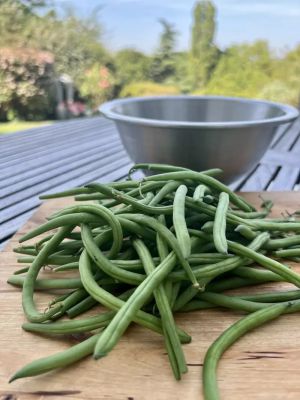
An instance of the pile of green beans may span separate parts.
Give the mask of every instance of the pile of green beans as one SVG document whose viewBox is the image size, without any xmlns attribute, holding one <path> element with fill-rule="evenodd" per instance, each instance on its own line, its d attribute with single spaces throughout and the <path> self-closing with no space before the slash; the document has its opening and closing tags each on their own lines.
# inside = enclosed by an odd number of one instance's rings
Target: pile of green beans
<svg viewBox="0 0 300 400">
<path fill-rule="evenodd" d="M 72 364 L 91 354 L 96 359 L 106 356 L 117 344 L 129 325 L 134 322 L 162 335 L 174 377 L 178 380 L 188 370 L 182 345 L 191 341 L 191 336 L 177 325 L 175 318 L 176 313 L 220 307 L 248 314 L 230 327 L 211 345 L 205 357 L 203 371 L 204 397 L 209 400 L 219 399 L 216 372 L 219 359 L 226 349 L 247 332 L 285 313 L 300 311 L 300 277 L 284 260 L 296 260 L 300 253 L 300 224 L 297 213 L 293 218 L 268 218 L 273 203 L 264 200 L 261 211 L 255 208 L 215 178 L 221 171 L 217 169 L 198 172 L 179 167 L 156 164 L 137 164 L 129 171 L 128 180 L 106 184 L 96 183 L 59 193 L 41 196 L 42 199 L 71 196 L 81 203 L 67 207 L 49 216 L 45 222 L 22 237 L 20 243 L 33 239 L 37 241 L 31 245 L 21 245 L 15 250 L 23 267 L 15 272 L 7 281 L 11 284 L 22 288 L 22 305 L 27 321 L 23 325 L 24 330 L 45 335 L 86 333 L 86 339 L 64 351 L 32 362 L 15 373 L 10 380 L 37 375 Z M 266 282 L 288 282 L 297 287 L 293 290 L 258 293 L 251 293 L 251 287 Z M 55 296 L 44 311 L 38 309 L 33 294 L 40 290 L 45 290 Z M 156 172 L 140 180 L 133 180 L 130 175 L 139 168 Z M 242 295 L 227 294 L 226 290 L 249 287 Z M 87 310 L 92 313 L 82 317 Z M 47 276 L 42 270 L 47 268 Z"/>
</svg>

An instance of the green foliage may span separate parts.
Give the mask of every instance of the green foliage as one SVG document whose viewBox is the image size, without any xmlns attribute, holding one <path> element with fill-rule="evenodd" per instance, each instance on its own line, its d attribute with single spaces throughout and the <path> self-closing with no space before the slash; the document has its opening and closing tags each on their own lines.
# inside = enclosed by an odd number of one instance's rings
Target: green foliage
<svg viewBox="0 0 300 400">
<path fill-rule="evenodd" d="M 273 61 L 267 42 L 262 41 L 258 41 L 250 45 L 246 44 L 231 46 L 222 56 L 209 81 L 205 88 L 200 91 L 203 93 L 209 94 L 224 95 L 246 97 L 256 97 L 265 85 L 269 84 L 271 78 Z"/>
<path fill-rule="evenodd" d="M 27 25 L 24 35 L 27 43 L 30 47 L 37 48 L 51 52 L 55 57 L 55 65 L 57 73 L 66 73 L 71 76 L 76 84 L 81 83 L 85 71 L 95 63 L 99 62 L 103 64 L 107 63 L 110 59 L 99 40 L 101 32 L 98 22 L 94 18 L 80 19 L 71 13 L 62 20 L 59 19 L 54 12 L 50 12 L 43 18 L 36 17 L 31 19 L 31 23 Z"/>
<path fill-rule="evenodd" d="M 215 26 L 215 15 L 216 11 L 213 3 L 209 0 L 203 0 L 196 3 L 193 14 L 194 21 L 192 29 L 192 42 L 190 56 L 190 71 L 192 84 L 199 87 L 204 86 L 207 82 L 218 60 L 219 52 L 217 48 L 214 44 Z"/>
<path fill-rule="evenodd" d="M 142 53 L 133 49 L 128 48 L 120 51 L 115 55 L 114 60 L 118 82 L 121 87 L 130 83 L 134 81 L 144 81 L 149 79 L 149 75 L 150 63 L 151 59 Z"/>
<path fill-rule="evenodd" d="M 46 117 L 51 108 L 46 95 L 46 88 L 51 76 L 51 58 L 48 53 L 44 53 L 23 49 L 3 49 L 0 53 L 0 81 L 1 85 L 0 108 L 0 119 L 5 120 L 10 116 L 22 119 L 38 120 Z"/>
<path fill-rule="evenodd" d="M 167 21 L 163 19 L 159 20 L 163 28 L 163 31 L 160 38 L 160 43 L 158 49 L 153 57 L 153 61 L 151 66 L 150 75 L 153 81 L 160 83 L 165 81 L 169 78 L 173 76 L 175 72 L 175 65 L 174 50 L 176 42 L 176 32 L 172 24 Z"/>
<path fill-rule="evenodd" d="M 99 105 L 103 102 L 111 98 L 113 93 L 114 83 L 114 78 L 112 74 L 106 66 L 96 63 L 90 69 L 86 71 L 84 77 L 80 86 L 80 90 L 82 94 L 87 98 L 92 109 L 96 110 Z"/>
<path fill-rule="evenodd" d="M 179 89 L 175 86 L 158 84 L 150 81 L 149 82 L 145 81 L 146 82 L 142 82 L 132 83 L 124 87 L 120 93 L 120 97 L 136 97 L 141 96 L 162 95 L 170 95 L 179 93 Z"/>
<path fill-rule="evenodd" d="M 25 47 L 50 52 L 54 55 L 55 61 L 55 66 L 57 73 L 66 73 L 72 77 L 76 84 L 79 83 L 85 71 L 95 63 L 100 62 L 104 64 L 109 62 L 110 58 L 100 41 L 101 33 L 101 29 L 96 14 L 88 18 L 79 18 L 70 11 L 63 19 L 60 19 L 53 10 L 41 17 L 32 11 L 33 7 L 25 6 L 21 1 L 13 0 L 4 0 L 4 5 L 1 4 L 0 27 L 0 47 Z M 32 0 L 30 4 L 38 4 L 38 0 Z"/>
</svg>

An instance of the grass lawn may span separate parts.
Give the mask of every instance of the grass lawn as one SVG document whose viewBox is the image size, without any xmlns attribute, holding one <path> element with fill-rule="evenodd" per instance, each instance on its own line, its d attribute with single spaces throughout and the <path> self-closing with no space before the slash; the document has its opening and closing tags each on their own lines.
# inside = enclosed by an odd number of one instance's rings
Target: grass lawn
<svg viewBox="0 0 300 400">
<path fill-rule="evenodd" d="M 0 124 L 0 135 L 3 134 L 12 133 L 18 131 L 32 128 L 45 125 L 50 124 L 53 122 L 51 121 L 11 121 L 13 122 L 1 123 Z"/>
</svg>

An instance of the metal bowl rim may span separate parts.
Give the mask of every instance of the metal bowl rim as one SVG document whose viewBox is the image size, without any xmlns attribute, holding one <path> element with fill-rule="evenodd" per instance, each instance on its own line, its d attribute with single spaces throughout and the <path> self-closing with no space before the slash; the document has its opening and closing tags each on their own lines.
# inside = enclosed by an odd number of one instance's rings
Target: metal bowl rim
<svg viewBox="0 0 300 400">
<path fill-rule="evenodd" d="M 299 116 L 299 112 L 295 107 L 285 104 L 263 100 L 241 98 L 237 97 L 215 96 L 175 95 L 170 95 L 166 96 L 155 96 L 133 97 L 122 99 L 118 99 L 103 103 L 99 108 L 99 111 L 107 118 L 115 121 L 154 127 L 177 128 L 211 128 L 215 129 L 230 128 L 250 127 L 262 125 L 278 125 L 293 121 Z M 134 117 L 124 114 L 119 113 L 113 110 L 117 106 L 121 104 L 126 104 L 134 102 L 141 102 L 149 100 L 163 100 L 166 99 L 180 99 L 223 100 L 239 101 L 245 103 L 256 103 L 266 105 L 275 106 L 285 114 L 277 117 L 250 121 L 235 121 L 213 122 L 193 122 L 185 121 L 163 120 L 146 118 Z"/>
</svg>

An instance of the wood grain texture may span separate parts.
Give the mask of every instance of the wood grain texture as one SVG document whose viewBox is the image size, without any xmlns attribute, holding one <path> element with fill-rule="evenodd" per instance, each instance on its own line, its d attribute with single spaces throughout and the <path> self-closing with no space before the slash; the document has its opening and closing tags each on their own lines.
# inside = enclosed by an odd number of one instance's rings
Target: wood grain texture
<svg viewBox="0 0 300 400">
<path fill-rule="evenodd" d="M 232 311 L 210 310 L 179 315 L 176 319 L 179 325 L 192 335 L 192 343 L 183 347 L 190 370 L 180 382 L 175 382 L 169 367 L 166 353 L 161 336 L 133 324 L 114 350 L 106 357 L 98 361 L 88 358 L 74 366 L 38 377 L 18 381 L 8 384 L 8 378 L 20 367 L 38 357 L 49 355 L 64 349 L 75 343 L 74 338 L 60 337 L 46 338 L 39 335 L 22 331 L 21 325 L 24 320 L 21 304 L 21 296 L 20 291 L 6 284 L 6 279 L 17 268 L 16 255 L 11 252 L 21 235 L 43 222 L 46 215 L 70 203 L 67 198 L 46 202 L 18 232 L 0 255 L 0 298 L 1 302 L 0 325 L 0 400 L 70 399 L 155 400 L 177 399 L 194 400 L 202 398 L 201 385 L 202 364 L 207 348 L 220 333 L 243 315 Z M 295 400 L 300 398 L 299 372 L 300 368 L 300 316 L 296 314 L 284 316 L 245 336 L 226 352 L 220 363 L 218 378 L 223 400 L 283 400 Z M 274 200 L 275 205 L 273 215 L 277 215 L 286 210 L 290 212 L 300 208 L 300 193 L 262 193 L 264 197 Z M 286 284 L 269 284 L 254 288 L 246 288 L 244 292 L 282 289 L 291 286 Z M 259 205 L 261 201 L 256 193 L 242 194 L 252 202 Z M 41 309 L 46 305 L 50 297 L 44 294 L 37 294 Z M 290 264 L 300 271 L 300 266 Z"/>
</svg>

